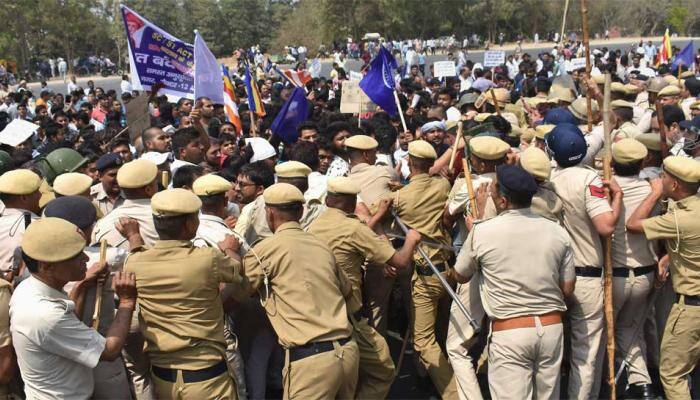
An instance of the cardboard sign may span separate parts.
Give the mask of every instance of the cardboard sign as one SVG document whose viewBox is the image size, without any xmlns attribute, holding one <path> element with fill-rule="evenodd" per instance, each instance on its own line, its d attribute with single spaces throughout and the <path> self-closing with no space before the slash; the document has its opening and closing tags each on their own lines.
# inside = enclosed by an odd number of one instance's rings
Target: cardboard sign
<svg viewBox="0 0 700 400">
<path fill-rule="evenodd" d="M 139 96 L 134 98 L 125 105 L 126 111 L 126 116 L 130 141 L 133 143 L 136 138 L 146 129 L 150 127 L 150 117 L 148 107 L 148 95 L 143 93 Z"/>
<path fill-rule="evenodd" d="M 586 66 L 586 60 L 585 56 L 580 58 L 574 58 L 570 60 L 568 66 L 567 70 L 568 72 L 573 71 L 587 67 Z"/>
<path fill-rule="evenodd" d="M 484 51 L 484 61 L 483 63 L 484 67 L 493 67 L 498 66 L 505 63 L 505 51 Z"/>
<path fill-rule="evenodd" d="M 435 61 L 434 64 L 434 77 L 438 78 L 447 77 L 452 77 L 456 76 L 456 67 L 454 61 Z"/>
<path fill-rule="evenodd" d="M 0 143 L 15 147 L 29 139 L 40 127 L 37 125 L 27 121 L 19 119 L 15 119 L 7 125 L 4 130 L 0 133 Z"/>
<path fill-rule="evenodd" d="M 359 81 L 351 80 L 343 81 L 342 85 L 342 89 L 340 109 L 341 113 L 355 114 L 360 113 L 371 112 L 376 110 L 376 106 L 362 90 L 359 86 Z"/>
</svg>

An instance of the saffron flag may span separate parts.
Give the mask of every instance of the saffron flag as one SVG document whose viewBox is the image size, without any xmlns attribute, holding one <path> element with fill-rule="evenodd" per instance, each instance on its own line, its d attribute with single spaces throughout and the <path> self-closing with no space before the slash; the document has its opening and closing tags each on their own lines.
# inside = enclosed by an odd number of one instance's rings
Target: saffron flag
<svg viewBox="0 0 700 400">
<path fill-rule="evenodd" d="M 271 125 L 270 128 L 274 134 L 278 136 L 287 144 L 293 144 L 298 139 L 297 126 L 306 120 L 309 114 L 309 104 L 306 98 L 304 88 L 296 87 L 288 99 L 282 107 L 279 113 Z"/>
<path fill-rule="evenodd" d="M 663 37 L 662 43 L 659 49 L 656 62 L 657 67 L 662 64 L 666 64 L 670 61 L 671 55 L 671 48 L 670 37 L 668 28 L 667 28 Z"/>
<path fill-rule="evenodd" d="M 265 111 L 256 82 L 252 76 L 247 61 L 244 64 L 245 69 L 244 80 L 247 95 L 249 110 L 255 113 L 257 116 L 262 117 L 266 115 Z"/>
<path fill-rule="evenodd" d="M 360 82 L 360 87 L 371 100 L 390 115 L 393 116 L 398 114 L 398 109 L 394 97 L 395 86 L 393 74 L 398 66 L 396 60 L 382 45 L 379 52 L 379 54 L 371 61 L 369 70 Z"/>
<path fill-rule="evenodd" d="M 214 104 L 224 104 L 224 89 L 221 70 L 215 56 L 211 53 L 202 37 L 200 36 L 198 31 L 195 31 L 194 57 L 195 63 L 195 74 L 194 91 L 195 99 L 202 97 L 208 97 Z"/>
<path fill-rule="evenodd" d="M 228 119 L 236 128 L 237 135 L 240 135 L 242 131 L 242 124 L 238 110 L 237 103 L 238 100 L 235 94 L 234 86 L 231 79 L 228 68 L 224 65 L 222 65 L 223 87 L 223 98 L 224 110 Z"/>
<path fill-rule="evenodd" d="M 674 59 L 671 68 L 673 72 L 682 66 L 690 67 L 690 66 L 694 65 L 694 50 L 693 41 L 691 40 L 686 47 L 681 50 Z"/>
</svg>

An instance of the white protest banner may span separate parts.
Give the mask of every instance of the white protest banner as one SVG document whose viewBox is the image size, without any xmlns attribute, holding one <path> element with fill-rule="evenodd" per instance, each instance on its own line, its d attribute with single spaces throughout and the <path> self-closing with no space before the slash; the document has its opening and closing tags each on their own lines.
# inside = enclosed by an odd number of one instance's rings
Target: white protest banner
<svg viewBox="0 0 700 400">
<path fill-rule="evenodd" d="M 456 69 L 454 61 L 435 61 L 434 64 L 434 77 L 438 78 L 447 77 L 452 77 L 456 76 Z"/>
<path fill-rule="evenodd" d="M 29 139 L 40 127 L 37 125 L 27 121 L 19 119 L 15 119 L 6 126 L 4 130 L 0 134 L 0 143 L 15 147 Z"/>
<path fill-rule="evenodd" d="M 484 61 L 483 63 L 484 67 L 493 67 L 498 66 L 505 63 L 505 51 L 484 51 Z"/>
<path fill-rule="evenodd" d="M 342 82 L 342 91 L 340 109 L 341 113 L 355 114 L 373 111 L 376 109 L 376 106 L 362 90 L 359 85 L 359 81 L 353 80 L 348 80 Z"/>
<path fill-rule="evenodd" d="M 569 72 L 584 68 L 586 67 L 586 60 L 585 56 L 580 58 L 574 58 L 570 60 L 567 66 L 567 72 Z"/>
</svg>

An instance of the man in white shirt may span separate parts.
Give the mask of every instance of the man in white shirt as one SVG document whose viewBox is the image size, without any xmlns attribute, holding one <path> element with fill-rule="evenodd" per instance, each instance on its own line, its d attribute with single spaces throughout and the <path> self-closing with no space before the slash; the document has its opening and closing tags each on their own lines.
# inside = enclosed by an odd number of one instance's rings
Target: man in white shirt
<svg viewBox="0 0 700 400">
<path fill-rule="evenodd" d="M 120 85 L 120 89 L 122 94 L 125 93 L 131 93 L 132 89 L 132 87 L 129 81 L 129 79 L 128 75 L 124 74 L 123 76 L 122 74 L 122 79 Z"/>
</svg>

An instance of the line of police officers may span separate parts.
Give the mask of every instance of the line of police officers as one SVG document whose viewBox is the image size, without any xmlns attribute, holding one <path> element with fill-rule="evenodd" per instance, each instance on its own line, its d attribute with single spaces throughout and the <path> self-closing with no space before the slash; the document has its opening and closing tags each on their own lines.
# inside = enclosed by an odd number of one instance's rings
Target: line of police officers
<svg viewBox="0 0 700 400">
<path fill-rule="evenodd" d="M 439 158 L 434 145 L 419 139 L 408 144 L 409 183 L 396 190 L 397 171 L 376 163 L 377 140 L 360 134 L 346 139 L 350 169 L 348 177 L 330 178 L 322 199 L 307 199 L 309 166 L 292 161 L 276 165 L 277 183 L 271 184 L 252 169 L 240 173 L 236 186 L 251 186 L 252 193 L 233 231 L 225 222 L 231 183 L 213 174 L 198 178 L 191 189 L 159 190 L 159 169 L 150 161 L 139 159 L 121 165 L 116 176 L 124 201 L 103 217 L 83 193 L 62 194 L 60 188 L 39 219 L 42 179 L 32 171 L 19 169 L 0 175 L 0 198 L 5 206 L 0 221 L 3 255 L 22 280 L 10 298 L 12 284 L 0 279 L 0 348 L 5 366 L 16 354 L 27 397 L 33 398 L 74 397 L 129 397 L 132 389 L 137 398 L 244 398 L 247 364 L 236 346 L 236 331 L 247 323 L 226 316 L 245 304 L 270 324 L 271 335 L 282 347 L 282 385 L 285 398 L 385 398 L 396 374 L 385 337 L 388 301 L 394 283 L 410 293 L 410 334 L 420 362 L 442 398 L 481 399 L 471 347 L 487 335 L 488 385 L 494 398 L 558 398 L 564 351 L 564 321 L 570 323 L 568 398 L 596 398 L 600 392 L 605 336 L 603 309 L 603 237 L 613 235 L 614 305 L 619 362 L 625 361 L 631 394 L 648 397 L 651 383 L 645 339 L 640 331 L 650 293 L 670 275 L 674 295 L 662 337 L 659 366 L 667 398 L 690 398 L 688 376 L 700 358 L 700 161 L 676 155 L 665 158 L 660 179 L 648 181 L 640 177 L 643 162 L 656 145 L 627 137 L 613 145 L 614 180 L 602 181 L 597 171 L 583 165 L 590 147 L 578 126 L 562 121 L 541 136 L 546 152 L 534 145 L 513 158 L 511 146 L 495 136 L 477 136 L 467 141 L 472 189 L 464 177 L 451 182 L 430 172 Z M 477 332 L 457 309 L 429 263 L 456 288 L 457 296 L 481 328 Z M 384 236 L 393 232 L 390 210 L 410 228 L 401 246 L 391 244 Z M 91 328 L 97 289 L 103 298 L 96 330 Z M 271 358 L 274 343 L 265 342 L 251 349 Z M 446 352 L 441 348 L 438 330 L 447 324 Z M 110 246 L 105 263 L 100 262 L 99 242 Z M 455 259 L 452 231 L 464 242 Z M 657 261 L 656 241 L 664 242 L 667 254 Z M 659 213 L 662 200 L 667 201 L 667 212 Z M 414 250 L 420 245 L 427 257 Z"/>
</svg>

